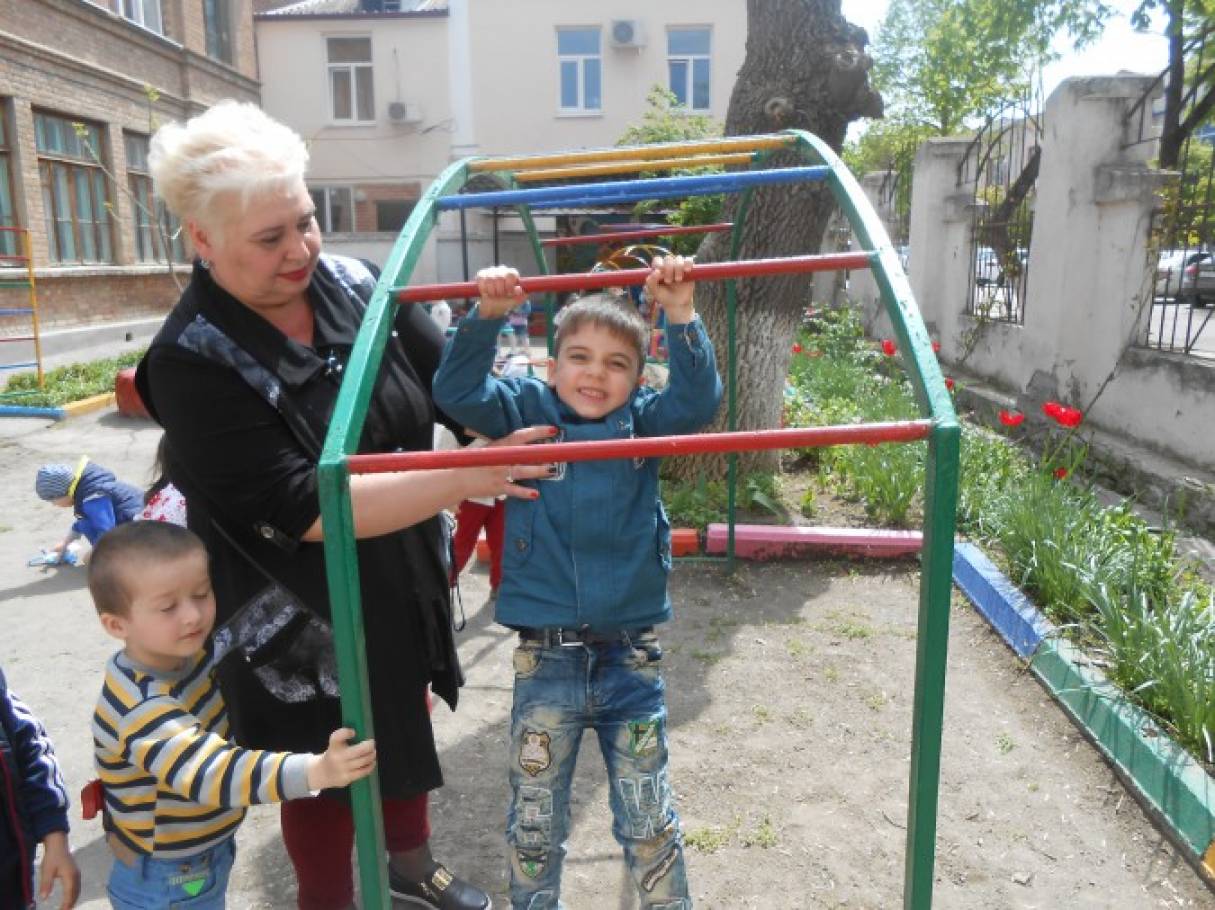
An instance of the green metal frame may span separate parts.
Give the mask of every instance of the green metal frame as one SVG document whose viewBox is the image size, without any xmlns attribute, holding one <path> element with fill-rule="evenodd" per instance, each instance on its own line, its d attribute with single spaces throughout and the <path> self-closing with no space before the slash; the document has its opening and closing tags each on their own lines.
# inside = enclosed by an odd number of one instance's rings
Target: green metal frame
<svg viewBox="0 0 1215 910">
<path fill-rule="evenodd" d="M 790 131 L 798 151 L 831 169 L 827 183 L 865 249 L 871 251 L 872 269 L 908 371 L 921 413 L 933 422 L 926 464 L 924 542 L 922 555 L 905 863 L 904 907 L 922 910 L 931 907 L 960 440 L 960 426 L 927 332 L 887 234 L 853 175 L 823 141 L 804 131 Z M 326 564 L 342 697 L 343 724 L 354 728 L 359 739 L 373 737 L 348 461 L 358 445 L 373 385 L 397 307 L 394 290 L 407 284 L 438 219 L 436 199 L 459 192 L 469 180 L 472 158 L 451 164 L 428 189 L 406 223 L 385 264 L 346 369 L 318 469 Z M 378 778 L 374 775 L 351 786 L 363 906 L 389 908 Z M 736 285 L 732 279 L 727 284 L 727 328 L 730 353 L 727 377 L 729 429 L 736 429 Z M 730 459 L 728 563 L 734 559 L 736 457 Z M 518 207 L 542 273 L 549 271 L 529 209 Z M 750 197 L 749 190 L 743 194 L 732 235 L 732 258 L 737 258 Z M 550 351 L 554 299 L 548 294 Z M 755 163 L 773 153 L 757 153 Z"/>
</svg>

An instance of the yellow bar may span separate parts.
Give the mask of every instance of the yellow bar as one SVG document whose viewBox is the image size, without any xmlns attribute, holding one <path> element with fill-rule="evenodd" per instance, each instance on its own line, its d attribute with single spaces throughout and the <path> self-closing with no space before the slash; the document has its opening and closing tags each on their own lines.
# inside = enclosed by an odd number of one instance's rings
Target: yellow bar
<svg viewBox="0 0 1215 910">
<path fill-rule="evenodd" d="M 670 143 L 645 146 L 593 150 L 542 156 L 522 156 L 484 159 L 470 163 L 469 170 L 475 172 L 513 170 L 518 171 L 559 166 L 632 160 L 659 159 L 675 156 L 711 153 L 750 152 L 783 147 L 796 141 L 792 135 L 777 134 L 764 136 L 738 137 L 687 143 Z"/>
<path fill-rule="evenodd" d="M 709 166 L 741 165 L 750 163 L 753 154 L 747 152 L 739 153 L 618 162 L 577 167 L 549 168 L 526 171 L 515 176 L 518 183 L 523 183 L 560 179 L 596 176 Z"/>
</svg>

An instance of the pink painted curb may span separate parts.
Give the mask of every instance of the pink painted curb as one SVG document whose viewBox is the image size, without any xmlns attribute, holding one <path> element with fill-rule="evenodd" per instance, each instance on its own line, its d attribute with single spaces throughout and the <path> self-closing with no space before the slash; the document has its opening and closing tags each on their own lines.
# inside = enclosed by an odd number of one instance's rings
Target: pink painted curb
<svg viewBox="0 0 1215 910">
<path fill-rule="evenodd" d="M 826 553 L 878 557 L 895 557 L 913 554 L 921 550 L 923 541 L 921 531 L 738 524 L 735 528 L 735 552 L 740 558 L 766 560 Z M 727 542 L 727 524 L 718 523 L 707 526 L 706 552 L 710 554 L 725 554 Z"/>
</svg>

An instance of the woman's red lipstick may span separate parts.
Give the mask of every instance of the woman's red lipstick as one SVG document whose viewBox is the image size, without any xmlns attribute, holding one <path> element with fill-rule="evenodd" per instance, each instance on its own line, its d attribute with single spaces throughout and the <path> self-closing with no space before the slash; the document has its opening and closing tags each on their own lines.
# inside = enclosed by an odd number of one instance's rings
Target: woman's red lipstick
<svg viewBox="0 0 1215 910">
<path fill-rule="evenodd" d="M 298 281 L 302 280 L 308 276 L 310 271 L 309 267 L 305 267 L 298 270 L 284 273 L 280 273 L 280 276 L 289 281 Z"/>
</svg>

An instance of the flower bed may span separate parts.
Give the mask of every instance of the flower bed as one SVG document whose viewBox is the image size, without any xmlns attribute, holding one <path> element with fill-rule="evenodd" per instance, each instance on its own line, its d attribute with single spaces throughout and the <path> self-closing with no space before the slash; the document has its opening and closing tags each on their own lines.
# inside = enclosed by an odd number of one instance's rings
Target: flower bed
<svg viewBox="0 0 1215 910">
<path fill-rule="evenodd" d="M 114 391 L 115 377 L 120 369 L 136 365 L 143 355 L 142 351 L 124 353 L 116 357 L 64 366 L 45 372 L 43 388 L 38 388 L 36 373 L 22 373 L 14 375 L 0 392 L 0 403 L 30 407 L 55 407 Z"/>
</svg>

